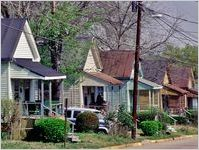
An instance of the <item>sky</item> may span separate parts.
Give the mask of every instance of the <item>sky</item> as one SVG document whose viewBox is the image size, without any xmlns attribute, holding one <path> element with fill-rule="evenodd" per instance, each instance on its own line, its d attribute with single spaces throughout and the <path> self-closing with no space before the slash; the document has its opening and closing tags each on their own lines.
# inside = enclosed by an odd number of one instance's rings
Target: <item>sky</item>
<svg viewBox="0 0 199 150">
<path fill-rule="evenodd" d="M 163 11 L 163 12 L 175 17 L 175 16 L 188 20 L 196 22 L 198 22 L 198 2 L 196 1 L 158 1 L 152 6 L 151 4 L 149 7 L 154 9 L 157 10 L 157 9 Z M 198 41 L 198 28 L 198 24 L 191 23 L 186 21 L 183 21 L 179 24 L 181 29 L 177 28 L 181 31 L 183 31 L 183 33 L 197 41 Z M 183 40 L 184 42 L 181 41 L 176 39 L 171 39 L 172 42 L 176 44 L 174 45 L 181 46 L 182 46 L 186 44 L 187 43 L 189 43 L 193 45 L 197 45 L 198 42 L 197 43 L 192 41 Z M 184 38 L 185 37 L 181 34 L 176 35 L 181 38 Z M 185 30 L 185 34 L 184 32 Z"/>
</svg>

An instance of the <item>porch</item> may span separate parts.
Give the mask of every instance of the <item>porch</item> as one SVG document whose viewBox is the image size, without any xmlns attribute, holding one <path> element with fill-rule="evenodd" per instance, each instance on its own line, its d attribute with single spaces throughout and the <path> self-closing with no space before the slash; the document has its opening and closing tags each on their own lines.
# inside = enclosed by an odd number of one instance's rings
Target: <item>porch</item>
<svg viewBox="0 0 199 150">
<path fill-rule="evenodd" d="M 11 81 L 12 87 L 12 91 L 15 102 L 16 101 L 20 104 L 21 112 L 22 116 L 44 116 L 62 114 L 63 112 L 63 80 L 62 82 L 61 80 L 59 92 L 60 90 L 59 96 L 53 99 L 52 96 L 52 80 L 44 81 L 45 80 L 27 79 L 12 79 Z"/>
<path fill-rule="evenodd" d="M 63 74 L 59 73 L 51 68 L 49 68 L 43 65 L 38 62 L 34 62 L 30 59 L 23 59 L 19 58 L 21 59 L 16 59 L 10 64 L 9 87 L 9 91 L 8 91 L 10 99 L 14 99 L 15 101 L 19 102 L 21 109 L 21 114 L 26 116 L 33 115 L 40 115 L 40 116 L 57 114 L 63 112 L 63 80 L 67 77 Z M 55 82 L 59 85 L 58 86 L 57 92 L 54 91 L 52 86 L 54 81 Z M 54 94 L 57 93 L 57 95 Z"/>
<path fill-rule="evenodd" d="M 164 85 L 164 89 L 162 91 L 162 97 L 163 109 L 166 113 L 167 112 L 172 115 L 182 115 L 184 114 L 186 109 L 187 109 L 188 104 L 187 103 L 187 93 L 188 93 L 187 91 L 180 88 L 176 86 L 172 85 Z"/>
</svg>

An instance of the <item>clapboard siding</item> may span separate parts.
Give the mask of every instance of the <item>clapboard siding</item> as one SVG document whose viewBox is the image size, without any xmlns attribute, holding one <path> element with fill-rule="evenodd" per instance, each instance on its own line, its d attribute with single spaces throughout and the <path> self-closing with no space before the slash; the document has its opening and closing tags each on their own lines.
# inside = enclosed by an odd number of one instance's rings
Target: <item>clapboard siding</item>
<svg viewBox="0 0 199 150">
<path fill-rule="evenodd" d="M 90 72 L 94 72 L 98 69 L 97 68 L 95 64 L 95 63 L 91 50 L 89 50 L 88 54 L 84 68 L 84 71 Z"/>
<path fill-rule="evenodd" d="M 3 63 L 2 61 L 1 66 L 1 99 L 8 99 L 8 63 Z"/>
<path fill-rule="evenodd" d="M 147 90 L 140 90 L 139 93 L 139 98 L 138 103 L 140 111 L 141 110 L 145 110 L 149 108 L 149 91 Z"/>
<path fill-rule="evenodd" d="M 66 88 L 64 91 L 64 99 L 68 98 L 66 99 L 68 99 L 68 104 L 69 108 L 71 106 L 81 107 L 81 103 L 80 92 L 80 88 L 79 84 L 75 85 L 70 87 L 71 88 Z"/>
<path fill-rule="evenodd" d="M 42 77 L 38 75 L 32 72 L 31 72 L 28 70 L 24 68 L 18 66 L 12 63 L 11 62 L 10 71 L 10 77 L 13 78 L 19 78 L 34 79 L 39 79 Z"/>
<path fill-rule="evenodd" d="M 28 43 L 24 33 L 22 32 L 21 36 L 19 41 L 15 52 L 13 57 L 16 58 L 28 58 L 33 59 L 33 55 Z"/>
</svg>

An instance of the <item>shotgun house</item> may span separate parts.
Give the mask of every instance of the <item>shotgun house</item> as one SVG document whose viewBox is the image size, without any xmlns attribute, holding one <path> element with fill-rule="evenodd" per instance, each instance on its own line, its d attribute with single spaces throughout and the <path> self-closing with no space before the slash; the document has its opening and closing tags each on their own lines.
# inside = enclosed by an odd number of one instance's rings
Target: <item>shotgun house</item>
<svg viewBox="0 0 199 150">
<path fill-rule="evenodd" d="M 171 84 L 181 88 L 182 89 L 186 91 L 187 91 L 187 98 L 185 102 L 188 109 L 197 109 L 198 107 L 198 90 L 194 88 L 195 86 L 195 80 L 192 68 L 190 67 L 186 67 L 171 65 L 170 64 L 168 68 L 167 68 L 170 81 Z"/>
<path fill-rule="evenodd" d="M 187 108 L 190 108 L 197 107 L 197 91 L 193 89 L 194 81 L 194 79 L 192 69 L 185 67 L 181 67 L 173 65 L 170 64 L 168 60 L 164 59 L 159 59 L 157 60 L 143 60 L 142 63 L 143 74 L 146 79 L 154 82 L 158 84 L 163 85 L 163 89 L 160 90 L 161 96 L 162 105 L 161 109 L 165 111 L 167 111 L 172 114 L 178 114 L 184 111 L 186 107 Z"/>
<path fill-rule="evenodd" d="M 60 80 L 61 82 L 67 77 L 63 74 L 59 73 L 52 69 L 45 66 L 40 63 L 40 56 L 29 25 L 26 19 L 8 19 L 4 18 L 6 19 L 1 19 L 1 99 L 8 99 L 17 101 L 21 107 L 21 111 L 22 115 L 28 116 L 33 115 L 47 115 L 54 112 L 55 113 L 62 112 L 63 91 L 60 88 L 60 97 L 54 101 L 52 98 L 52 80 Z"/>
<path fill-rule="evenodd" d="M 102 51 L 94 46 L 89 50 L 87 57 L 83 70 L 85 75 L 79 80 L 80 82 L 72 87 L 66 90 L 65 96 L 69 101 L 70 106 L 86 107 L 99 106 L 98 102 L 99 94 L 102 99 L 103 103 L 101 105 L 105 104 L 108 110 L 113 110 L 117 109 L 119 105 L 124 104 L 128 111 L 132 111 L 133 93 L 133 78 L 134 72 L 133 68 L 134 64 L 134 52 L 130 50 L 118 50 Z M 138 110 L 143 110 L 147 109 L 152 106 L 160 107 L 161 103 L 160 102 L 160 95 L 159 91 L 163 87 L 155 83 L 142 78 L 142 71 L 140 66 L 139 77 L 139 82 L 138 89 L 139 87 L 138 106 Z"/>
</svg>

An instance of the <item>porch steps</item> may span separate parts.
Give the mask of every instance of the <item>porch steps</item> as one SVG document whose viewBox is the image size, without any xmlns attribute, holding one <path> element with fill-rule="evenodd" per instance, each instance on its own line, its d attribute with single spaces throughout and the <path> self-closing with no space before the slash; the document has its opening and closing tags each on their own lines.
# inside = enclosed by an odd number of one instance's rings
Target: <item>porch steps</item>
<svg viewBox="0 0 199 150">
<path fill-rule="evenodd" d="M 82 141 L 78 138 L 80 137 L 78 136 L 73 133 L 68 133 L 67 139 L 68 137 L 69 141 L 74 142 L 80 142 Z"/>
</svg>

